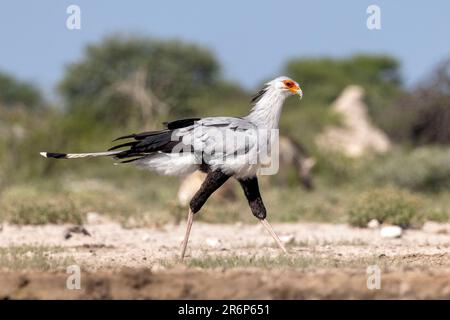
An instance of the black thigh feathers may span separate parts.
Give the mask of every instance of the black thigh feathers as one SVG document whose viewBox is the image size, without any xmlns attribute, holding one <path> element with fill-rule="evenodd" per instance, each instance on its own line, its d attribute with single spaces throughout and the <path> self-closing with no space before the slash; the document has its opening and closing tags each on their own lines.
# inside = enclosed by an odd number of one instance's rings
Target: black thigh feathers
<svg viewBox="0 0 450 320">
<path fill-rule="evenodd" d="M 218 171 L 212 171 L 208 173 L 205 179 L 200 188 L 193 197 L 190 202 L 190 208 L 192 211 L 194 213 L 198 212 L 205 203 L 210 196 L 214 192 L 226 182 L 230 177 L 230 175 L 227 175 L 222 172 L 217 170 Z"/>
<path fill-rule="evenodd" d="M 228 180 L 230 176 L 225 174 L 220 171 L 214 171 L 208 173 L 203 183 L 190 202 L 190 208 L 194 214 L 199 211 L 206 202 L 209 197 Z M 245 179 L 238 179 L 244 191 L 253 215 L 259 219 L 266 219 L 266 210 L 259 191 L 258 182 L 256 177 Z"/>
<path fill-rule="evenodd" d="M 247 199 L 253 215 L 259 219 L 266 219 L 266 209 L 262 200 L 259 189 L 257 177 L 253 177 L 246 179 L 238 179 L 244 191 L 245 195 Z"/>
</svg>

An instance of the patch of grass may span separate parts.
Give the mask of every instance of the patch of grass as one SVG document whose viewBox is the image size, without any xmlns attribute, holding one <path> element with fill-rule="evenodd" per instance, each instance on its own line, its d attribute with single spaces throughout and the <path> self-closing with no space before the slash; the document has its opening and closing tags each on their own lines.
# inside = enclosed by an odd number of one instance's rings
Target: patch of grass
<svg viewBox="0 0 450 320">
<path fill-rule="evenodd" d="M 353 192 L 344 188 L 337 190 L 333 190 L 317 183 L 317 190 L 310 192 L 305 191 L 299 187 L 295 189 L 289 188 L 274 188 L 267 193 L 267 199 L 269 211 L 268 217 L 280 222 L 293 222 L 304 221 L 327 222 L 343 222 L 345 204 L 349 199 L 348 193 Z"/>
<path fill-rule="evenodd" d="M 449 216 L 447 212 L 443 210 L 434 209 L 429 211 L 428 211 L 426 216 L 427 220 L 432 221 L 443 223 L 448 222 L 449 220 Z"/>
<path fill-rule="evenodd" d="M 322 246 L 367 246 L 368 244 L 369 243 L 361 239 L 345 240 L 339 240 L 335 241 L 323 239 L 318 239 L 316 240 L 307 240 L 295 241 L 289 246 L 301 247 Z"/>
<path fill-rule="evenodd" d="M 281 222 L 286 223 L 302 221 L 327 222 L 345 222 L 345 212 L 348 202 L 352 200 L 354 191 L 344 188 L 334 190 L 330 189 L 325 186 L 318 183 L 317 190 L 310 192 L 306 191 L 299 186 L 294 187 L 273 185 L 267 177 L 260 177 L 260 187 L 263 200 L 267 210 L 267 216 L 270 222 Z M 206 222 L 213 223 L 234 223 L 238 221 L 244 223 L 255 223 L 258 221 L 253 215 L 246 199 L 238 184 L 235 190 L 238 198 L 234 201 L 224 201 L 212 195 L 200 212 L 196 214 L 196 219 Z M 179 209 L 182 222 L 186 218 L 187 208 Z"/>
<path fill-rule="evenodd" d="M 234 255 L 235 256 L 210 256 L 203 258 L 194 258 L 187 260 L 187 266 L 193 268 L 211 269 L 222 268 L 228 269 L 241 268 L 255 268 L 270 269 L 291 268 L 296 269 L 319 268 L 364 268 L 368 265 L 375 264 L 378 262 L 378 258 L 374 256 L 372 257 L 367 257 L 354 260 L 341 260 L 333 258 L 303 257 L 297 256 L 283 255 L 271 257 L 265 256 L 244 256 L 246 257 Z"/>
<path fill-rule="evenodd" d="M 354 181 L 355 176 L 358 176 L 368 159 L 353 159 L 337 152 L 316 150 L 314 155 L 317 161 L 314 172 L 322 178 L 328 184 L 338 186 Z"/>
<path fill-rule="evenodd" d="M 34 246 L 22 246 L 0 247 L 0 269 L 9 270 L 26 270 L 49 271 L 54 271 L 68 267 L 66 266 L 76 263 L 72 257 L 58 257 L 57 254 L 62 252 L 64 248 L 58 247 Z"/>
<path fill-rule="evenodd" d="M 418 226 L 422 224 L 425 217 L 422 210 L 423 204 L 423 199 L 418 195 L 400 189 L 389 187 L 370 190 L 363 193 L 349 211 L 348 216 L 349 223 L 354 226 L 361 227 L 366 227 L 368 222 L 373 219 L 377 220 L 381 223 L 387 223 L 400 226 L 406 228 L 413 226 Z"/>
<path fill-rule="evenodd" d="M 176 193 L 158 179 L 150 180 L 149 183 L 143 183 L 138 177 L 136 181 L 129 179 L 125 182 L 116 183 L 113 181 L 101 179 L 76 179 L 69 175 L 62 175 L 58 179 L 54 178 L 48 181 L 34 181 L 27 184 L 19 184 L 5 188 L 0 196 L 0 221 L 19 225 L 58 224 L 64 223 L 81 224 L 85 221 L 86 213 L 91 212 L 96 212 L 109 217 L 127 227 L 146 226 L 164 223 L 174 220 L 172 208 L 169 195 Z"/>
<path fill-rule="evenodd" d="M 23 224 L 36 225 L 50 223 L 58 224 L 59 223 L 68 223 L 81 224 L 84 218 L 81 212 L 69 195 L 60 193 L 51 195 L 43 192 L 40 194 L 38 189 L 22 188 L 14 188 L 2 194 L 0 207 L 1 211 L 0 216 L 0 220 L 15 224 Z"/>
</svg>

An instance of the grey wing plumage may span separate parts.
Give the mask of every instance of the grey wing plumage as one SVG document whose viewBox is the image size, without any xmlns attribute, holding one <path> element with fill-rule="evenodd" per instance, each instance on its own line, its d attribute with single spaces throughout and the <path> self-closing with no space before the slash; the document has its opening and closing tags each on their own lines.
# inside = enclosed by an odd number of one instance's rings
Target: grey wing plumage
<svg viewBox="0 0 450 320">
<path fill-rule="evenodd" d="M 233 156 L 246 154 L 255 147 L 257 140 L 254 130 L 256 126 L 248 120 L 242 118 L 226 117 L 210 117 L 201 119 L 197 118 L 183 119 L 165 123 L 166 129 L 158 131 L 152 131 L 128 135 L 118 139 L 131 139 L 133 140 L 113 147 L 109 150 L 114 150 L 122 148 L 127 148 L 114 156 L 119 159 L 125 162 L 130 162 L 138 160 L 154 153 L 193 152 L 200 163 L 203 162 L 218 164 Z"/>
<path fill-rule="evenodd" d="M 229 117 L 213 117 L 201 119 L 192 128 L 184 128 L 179 131 L 183 138 L 183 143 L 192 145 L 194 152 L 205 154 L 211 158 L 222 158 L 234 155 L 248 153 L 257 143 L 256 131 L 256 126 L 252 123 L 245 119 Z"/>
</svg>

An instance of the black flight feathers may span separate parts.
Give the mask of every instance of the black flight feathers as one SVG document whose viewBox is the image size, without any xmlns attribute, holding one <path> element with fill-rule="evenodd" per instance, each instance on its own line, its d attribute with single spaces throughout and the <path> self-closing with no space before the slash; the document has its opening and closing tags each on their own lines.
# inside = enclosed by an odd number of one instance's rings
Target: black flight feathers
<svg viewBox="0 0 450 320">
<path fill-rule="evenodd" d="M 166 126 L 167 129 L 172 130 L 180 128 L 182 128 L 193 125 L 193 124 L 201 119 L 202 118 L 185 118 L 187 119 L 183 119 L 175 120 L 170 122 L 166 122 L 162 123 Z"/>
<path fill-rule="evenodd" d="M 123 136 L 116 139 L 114 141 L 125 139 L 133 139 L 135 140 L 114 146 L 107 151 L 110 151 L 126 147 L 129 148 L 115 155 L 115 158 L 120 159 L 129 159 L 121 162 L 123 163 L 135 161 L 145 156 L 146 154 L 154 152 L 171 152 L 173 148 L 180 142 L 178 141 L 173 141 L 172 136 L 173 130 L 193 125 L 197 121 L 201 118 L 187 118 L 164 123 L 166 129 L 155 131 L 151 131 Z"/>
<path fill-rule="evenodd" d="M 163 123 L 167 130 L 172 130 L 180 128 L 182 128 L 193 125 L 196 121 L 200 120 L 202 118 L 187 118 L 185 119 L 181 119 Z M 136 134 L 132 134 L 124 136 L 119 137 L 112 141 L 116 141 L 124 139 L 133 138 L 137 140 L 141 140 L 144 139 L 149 136 L 161 133 L 161 131 L 165 131 L 163 130 L 160 130 L 156 131 L 152 131 L 144 132 Z"/>
</svg>

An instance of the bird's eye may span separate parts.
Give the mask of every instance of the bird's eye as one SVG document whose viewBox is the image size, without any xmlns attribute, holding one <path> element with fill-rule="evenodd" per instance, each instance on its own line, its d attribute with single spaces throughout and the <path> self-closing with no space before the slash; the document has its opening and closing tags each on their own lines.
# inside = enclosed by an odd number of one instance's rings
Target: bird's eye
<svg viewBox="0 0 450 320">
<path fill-rule="evenodd" d="M 286 81 L 284 82 L 286 86 L 286 87 L 291 88 L 295 85 L 294 84 L 292 81 Z"/>
</svg>

